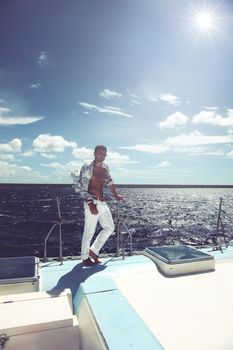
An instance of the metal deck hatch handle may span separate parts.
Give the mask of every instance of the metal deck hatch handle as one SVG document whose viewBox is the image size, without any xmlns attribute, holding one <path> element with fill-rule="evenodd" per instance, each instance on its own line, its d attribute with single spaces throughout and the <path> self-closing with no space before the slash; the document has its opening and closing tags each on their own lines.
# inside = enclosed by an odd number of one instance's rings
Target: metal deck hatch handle
<svg viewBox="0 0 233 350">
<path fill-rule="evenodd" d="M 0 337 L 0 349 L 4 349 L 5 347 L 6 342 L 10 339 L 9 338 L 6 334 L 1 334 Z"/>
</svg>

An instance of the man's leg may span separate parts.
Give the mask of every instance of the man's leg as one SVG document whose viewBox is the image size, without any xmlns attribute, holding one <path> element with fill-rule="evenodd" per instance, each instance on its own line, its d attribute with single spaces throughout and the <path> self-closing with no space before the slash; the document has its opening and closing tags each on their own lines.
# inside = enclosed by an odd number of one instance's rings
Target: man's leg
<svg viewBox="0 0 233 350">
<path fill-rule="evenodd" d="M 84 207 L 85 221 L 84 230 L 82 239 L 81 252 L 81 256 L 82 260 L 84 260 L 88 259 L 89 255 L 89 251 L 90 245 L 91 240 L 95 232 L 97 223 L 99 219 L 99 214 L 96 215 L 92 214 L 89 208 L 88 204 L 84 203 Z"/>
<path fill-rule="evenodd" d="M 90 248 L 92 252 L 93 252 L 97 255 L 98 255 L 101 248 L 102 248 L 106 241 L 113 232 L 115 227 L 114 228 L 114 224 L 110 210 L 106 202 L 98 202 L 97 207 L 97 208 L 99 212 L 99 221 L 103 229 L 101 231 L 98 235 L 93 244 Z"/>
</svg>

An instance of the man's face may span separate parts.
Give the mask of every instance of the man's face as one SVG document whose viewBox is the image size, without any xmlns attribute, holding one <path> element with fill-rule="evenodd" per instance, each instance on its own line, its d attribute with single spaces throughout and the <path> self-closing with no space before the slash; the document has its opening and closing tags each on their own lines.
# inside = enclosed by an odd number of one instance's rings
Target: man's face
<svg viewBox="0 0 233 350">
<path fill-rule="evenodd" d="M 103 149 L 98 149 L 95 153 L 94 152 L 95 160 L 99 162 L 103 162 L 107 155 L 107 152 Z"/>
</svg>

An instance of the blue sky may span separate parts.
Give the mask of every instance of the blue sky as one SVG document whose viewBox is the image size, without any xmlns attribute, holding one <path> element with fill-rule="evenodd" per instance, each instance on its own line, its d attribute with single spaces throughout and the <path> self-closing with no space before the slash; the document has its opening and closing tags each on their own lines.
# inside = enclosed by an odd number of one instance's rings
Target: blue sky
<svg viewBox="0 0 233 350">
<path fill-rule="evenodd" d="M 49 183 L 71 183 L 70 172 L 81 167 L 83 163 L 92 160 L 94 145 L 105 144 L 108 148 L 108 156 L 106 160 L 116 183 L 145 184 L 233 184 L 233 5 L 233 1 L 151 0 L 39 0 L 0 0 L 1 53 L 0 58 L 0 182 Z"/>
</svg>

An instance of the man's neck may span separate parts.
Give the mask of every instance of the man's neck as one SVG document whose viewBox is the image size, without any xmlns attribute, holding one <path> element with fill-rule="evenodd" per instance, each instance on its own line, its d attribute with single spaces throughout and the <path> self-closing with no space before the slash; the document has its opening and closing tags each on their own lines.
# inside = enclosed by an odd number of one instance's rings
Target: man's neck
<svg viewBox="0 0 233 350">
<path fill-rule="evenodd" d="M 94 160 L 94 166 L 98 167 L 102 167 L 103 162 L 101 162 Z"/>
</svg>

